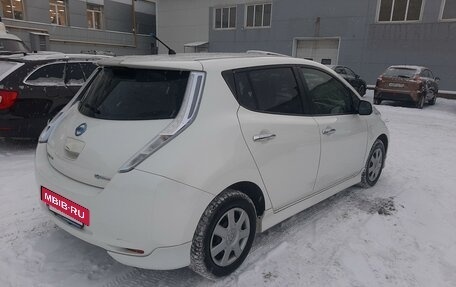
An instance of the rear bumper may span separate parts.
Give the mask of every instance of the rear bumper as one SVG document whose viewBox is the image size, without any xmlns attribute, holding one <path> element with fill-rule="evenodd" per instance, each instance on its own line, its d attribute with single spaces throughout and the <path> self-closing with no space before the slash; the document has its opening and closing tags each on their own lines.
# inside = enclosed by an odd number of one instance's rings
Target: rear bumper
<svg viewBox="0 0 456 287">
<path fill-rule="evenodd" d="M 103 248 L 116 260 L 127 265 L 144 268 L 161 270 L 181 268 L 190 265 L 190 253 L 191 243 L 196 227 L 203 212 L 213 198 L 210 194 L 178 182 L 145 172 L 134 170 L 128 173 L 116 175 L 107 185 L 104 189 L 94 187 L 73 180 L 56 171 L 48 162 L 46 148 L 46 144 L 38 144 L 36 158 L 36 178 L 39 186 L 43 186 L 76 203 L 90 210 L 90 226 L 85 226 L 81 229 L 77 228 L 58 217 L 50 211 L 47 205 L 41 202 L 42 209 L 48 213 L 57 225 L 71 234 L 85 241 Z M 143 250 L 145 254 L 139 255 L 129 249 Z"/>
<path fill-rule="evenodd" d="M 418 102 L 422 94 L 422 92 L 416 91 L 400 91 L 396 90 L 386 89 L 375 88 L 374 95 L 374 99 L 379 100 L 388 100 L 406 102 L 414 102 L 414 103 Z"/>
</svg>

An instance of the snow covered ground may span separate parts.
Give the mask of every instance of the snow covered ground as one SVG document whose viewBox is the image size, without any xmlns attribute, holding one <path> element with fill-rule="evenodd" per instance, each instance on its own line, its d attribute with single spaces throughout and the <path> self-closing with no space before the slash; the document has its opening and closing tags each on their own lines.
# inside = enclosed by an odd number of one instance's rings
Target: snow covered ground
<svg viewBox="0 0 456 287">
<path fill-rule="evenodd" d="M 253 249 L 246 261 L 236 273 L 217 282 L 211 282 L 193 273 L 188 268 L 172 271 L 153 271 L 127 267 L 115 262 L 101 249 L 74 238 L 58 228 L 38 208 L 38 193 L 33 174 L 34 144 L 0 142 L 0 286 L 229 286 L 456 286 L 456 101 L 438 99 L 436 106 L 427 106 L 422 110 L 384 104 L 378 107 L 390 129 L 391 139 L 386 168 L 377 185 L 369 190 L 352 187 L 282 223 L 256 238 Z"/>
</svg>

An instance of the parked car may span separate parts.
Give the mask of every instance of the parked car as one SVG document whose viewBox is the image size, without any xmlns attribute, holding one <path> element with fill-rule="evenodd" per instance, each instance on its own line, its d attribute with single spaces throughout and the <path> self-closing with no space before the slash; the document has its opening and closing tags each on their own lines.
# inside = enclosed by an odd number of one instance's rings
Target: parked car
<svg viewBox="0 0 456 287">
<path fill-rule="evenodd" d="M 1 22 L 1 17 L 0 20 L 0 56 L 3 55 L 7 55 L 19 53 L 30 53 L 29 49 L 25 44 L 20 38 L 13 34 L 8 33 L 5 26 L 3 22 Z"/>
<path fill-rule="evenodd" d="M 367 86 L 366 81 L 360 78 L 360 76 L 354 72 L 354 71 L 347 67 L 338 65 L 336 66 L 332 65 L 334 66 L 328 66 L 340 75 L 348 82 L 358 91 L 359 95 L 364 96 L 366 93 Z"/>
<path fill-rule="evenodd" d="M 400 101 L 405 102 L 412 102 L 417 108 L 422 109 L 426 101 L 430 105 L 435 105 L 439 89 L 438 84 L 440 80 L 439 78 L 434 76 L 433 72 L 429 68 L 418 66 L 390 66 L 377 80 L 374 96 L 374 104 L 380 104 L 384 100 Z"/>
<path fill-rule="evenodd" d="M 78 54 L 73 55 L 58 53 L 41 53 L 39 54 L 18 54 L 0 59 L 0 137 L 9 138 L 37 138 L 50 119 L 71 100 L 96 67 L 95 61 L 107 57 L 103 56 Z"/>
<path fill-rule="evenodd" d="M 256 233 L 264 231 L 291 216 L 355 184 L 370 187 L 378 182 L 386 157 L 389 139 L 388 131 L 379 114 L 370 103 L 361 99 L 352 87 L 341 81 L 335 72 L 320 64 L 302 59 L 261 54 L 210 54 L 198 54 L 121 57 L 102 60 L 92 79 L 50 123 L 40 136 L 36 154 L 36 175 L 42 207 L 60 227 L 76 237 L 103 248 L 118 262 L 137 267 L 164 270 L 188 266 L 200 274 L 212 278 L 228 275 L 241 265 L 249 251 Z"/>
</svg>

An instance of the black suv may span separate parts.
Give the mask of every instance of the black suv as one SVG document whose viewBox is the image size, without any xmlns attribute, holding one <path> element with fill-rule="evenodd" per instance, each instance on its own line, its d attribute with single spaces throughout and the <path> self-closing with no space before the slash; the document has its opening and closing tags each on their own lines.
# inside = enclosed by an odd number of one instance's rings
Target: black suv
<svg viewBox="0 0 456 287">
<path fill-rule="evenodd" d="M 95 62 L 107 56 L 78 54 L 49 53 L 12 55 L 0 58 L 0 138 L 37 138 L 50 119 L 73 97 L 88 78 L 96 67 Z"/>
<path fill-rule="evenodd" d="M 337 65 L 335 66 L 328 66 L 341 76 L 355 88 L 358 92 L 360 96 L 364 96 L 366 94 L 366 90 L 367 86 L 365 80 L 361 79 L 359 75 L 349 68 L 344 66 Z"/>
</svg>

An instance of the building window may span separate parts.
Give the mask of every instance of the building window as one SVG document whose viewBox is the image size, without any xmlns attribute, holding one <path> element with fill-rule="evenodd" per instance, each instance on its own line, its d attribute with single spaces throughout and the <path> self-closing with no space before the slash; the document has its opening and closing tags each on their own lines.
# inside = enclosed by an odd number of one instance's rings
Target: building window
<svg viewBox="0 0 456 287">
<path fill-rule="evenodd" d="M 222 8 L 215 8 L 214 24 L 214 28 L 217 29 L 226 29 L 235 28 L 236 26 L 236 7 L 224 7 Z"/>
<path fill-rule="evenodd" d="M 87 14 L 88 24 L 88 28 L 97 29 L 102 29 L 102 7 L 98 5 L 87 4 Z"/>
<path fill-rule="evenodd" d="M 456 0 L 443 0 L 443 5 L 441 17 L 442 20 L 456 20 Z"/>
<path fill-rule="evenodd" d="M 246 5 L 246 14 L 247 12 L 246 19 L 246 27 L 270 27 L 271 25 L 271 18 L 272 4 L 268 3 L 269 4 L 266 4 Z"/>
<path fill-rule="evenodd" d="M 67 25 L 67 12 L 66 3 L 65 1 L 57 0 L 50 0 L 50 20 L 52 24 L 61 25 Z"/>
<path fill-rule="evenodd" d="M 21 0 L 2 0 L 3 16 L 7 18 L 22 20 L 24 20 L 24 14 L 23 1 Z"/>
<path fill-rule="evenodd" d="M 420 21 L 423 4 L 423 0 L 379 0 L 378 22 L 393 22 L 416 21 Z"/>
</svg>

